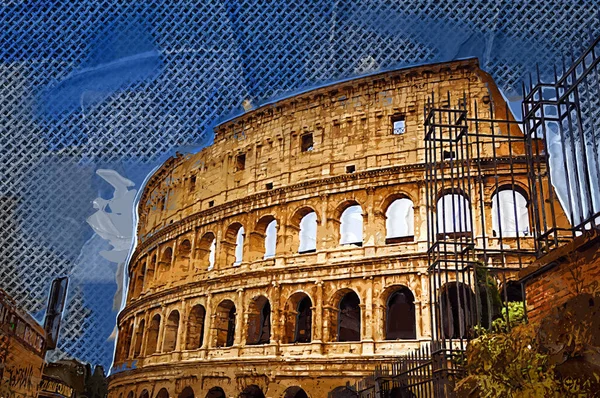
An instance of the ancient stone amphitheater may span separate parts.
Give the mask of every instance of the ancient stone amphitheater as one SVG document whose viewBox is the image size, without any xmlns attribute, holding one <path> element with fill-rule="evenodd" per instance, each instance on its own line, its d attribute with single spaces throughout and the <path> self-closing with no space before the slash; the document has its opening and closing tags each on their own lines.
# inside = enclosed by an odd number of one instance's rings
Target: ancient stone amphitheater
<svg viewBox="0 0 600 398">
<path fill-rule="evenodd" d="M 431 320 L 427 263 L 427 214 L 424 183 L 424 105 L 431 94 L 444 98 L 448 91 L 453 97 L 493 104 L 500 110 L 506 106 L 492 79 L 471 59 L 386 72 L 330 85 L 269 103 L 215 127 L 214 143 L 195 155 L 172 157 L 148 181 L 138 206 L 138 241 L 128 267 L 130 280 L 127 302 L 118 319 L 119 334 L 110 386 L 110 398 L 225 397 L 304 397 L 353 396 L 352 384 L 372 373 L 376 365 L 431 341 Z M 492 225 L 489 209 L 485 209 L 488 225 Z M 475 218 L 485 212 L 473 208 Z"/>
</svg>

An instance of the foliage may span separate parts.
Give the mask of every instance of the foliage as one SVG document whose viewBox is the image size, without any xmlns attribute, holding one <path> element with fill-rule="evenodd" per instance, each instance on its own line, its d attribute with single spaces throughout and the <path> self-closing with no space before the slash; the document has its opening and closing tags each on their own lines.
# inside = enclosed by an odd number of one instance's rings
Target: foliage
<svg viewBox="0 0 600 398">
<path fill-rule="evenodd" d="M 492 323 L 491 330 L 495 333 L 506 333 L 515 327 L 525 322 L 525 309 L 524 307 L 525 303 L 521 302 L 508 302 L 506 306 L 501 309 L 502 317 L 495 319 Z"/>
<path fill-rule="evenodd" d="M 466 376 L 456 383 L 456 391 L 459 397 L 592 397 L 594 393 L 600 394 L 600 343 L 600 296 L 580 295 L 553 311 L 539 324 L 522 324 L 524 315 L 521 303 L 509 303 L 508 311 L 503 311 L 503 317 L 494 321 L 491 333 L 479 329 L 480 336 L 469 343 L 466 353 Z M 506 318 L 507 312 L 511 328 L 508 330 Z"/>
</svg>

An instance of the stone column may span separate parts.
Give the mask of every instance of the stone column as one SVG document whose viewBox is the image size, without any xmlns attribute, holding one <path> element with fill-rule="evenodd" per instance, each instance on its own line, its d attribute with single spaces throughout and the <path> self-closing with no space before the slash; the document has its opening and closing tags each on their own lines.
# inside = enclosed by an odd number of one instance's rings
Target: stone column
<svg viewBox="0 0 600 398">
<path fill-rule="evenodd" d="M 276 351 L 276 355 L 279 355 L 279 346 L 281 342 L 282 338 L 282 330 L 281 319 L 283 310 L 281 302 L 281 286 L 278 282 L 274 281 L 272 283 L 272 308 L 272 337 L 271 342 L 277 346 Z"/>
<path fill-rule="evenodd" d="M 187 301 L 183 298 L 182 303 L 180 310 L 180 316 L 178 328 L 178 335 L 177 337 L 175 351 L 181 351 L 186 348 L 188 319 L 188 308 L 187 310 L 188 305 Z"/>
<path fill-rule="evenodd" d="M 365 308 L 364 319 L 365 325 L 363 337 L 363 341 L 373 341 L 373 325 L 375 320 L 373 310 L 373 276 L 367 278 L 367 286 L 365 302 Z"/>
<path fill-rule="evenodd" d="M 377 234 L 381 234 L 381 231 L 378 229 L 374 212 L 374 194 L 375 188 L 371 186 L 366 189 L 367 195 L 367 201 L 363 210 L 363 247 L 368 246 L 375 246 L 377 239 Z"/>
<path fill-rule="evenodd" d="M 317 226 L 317 251 L 322 250 L 337 246 L 338 242 L 333 242 L 333 236 L 331 229 L 331 221 L 327 212 L 329 195 L 325 194 L 318 195 L 320 199 L 320 203 L 319 216 L 320 222 Z"/>
<path fill-rule="evenodd" d="M 314 344 L 318 346 L 316 348 L 316 352 L 319 356 L 323 354 L 323 281 L 316 281 L 316 290 L 315 301 L 314 305 L 311 310 L 315 313 L 313 325 L 314 325 L 313 340 L 312 338 Z"/>
<path fill-rule="evenodd" d="M 212 326 L 213 328 L 214 322 L 212 312 L 212 294 L 208 293 L 206 297 L 205 309 L 206 311 L 204 320 L 203 343 L 201 348 L 205 349 L 205 350 L 212 346 L 210 341 Z"/>
<path fill-rule="evenodd" d="M 161 322 L 160 322 L 158 335 L 157 342 L 157 352 L 162 354 L 163 350 L 163 345 L 164 333 L 166 325 L 166 315 L 167 309 L 165 305 L 162 305 L 161 308 Z"/>
<path fill-rule="evenodd" d="M 147 342 L 148 334 L 147 332 L 149 328 L 149 318 L 148 313 L 145 313 L 143 317 L 144 317 L 145 323 L 144 321 L 145 326 L 145 330 L 143 330 L 141 338 L 142 338 L 142 343 L 140 351 L 140 355 L 141 357 L 145 357 L 146 353 Z"/>
<path fill-rule="evenodd" d="M 245 327 L 244 321 L 244 289 L 240 287 L 237 291 L 238 295 L 238 298 L 236 306 L 236 322 L 234 338 L 234 346 L 237 345 L 239 346 L 243 344 L 242 341 L 242 332 Z"/>
</svg>

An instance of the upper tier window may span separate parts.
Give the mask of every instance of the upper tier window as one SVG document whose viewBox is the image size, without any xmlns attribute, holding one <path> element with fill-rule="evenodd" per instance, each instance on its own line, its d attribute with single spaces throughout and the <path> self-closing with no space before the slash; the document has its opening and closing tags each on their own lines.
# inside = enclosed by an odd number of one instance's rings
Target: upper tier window
<svg viewBox="0 0 600 398">
<path fill-rule="evenodd" d="M 313 136 L 312 133 L 306 133 L 308 134 L 303 134 L 301 137 L 301 151 L 304 152 L 312 151 L 314 148 Z"/>
<path fill-rule="evenodd" d="M 401 135 L 405 133 L 406 128 L 405 121 L 405 117 L 403 116 L 393 116 L 392 119 L 392 128 L 393 126 L 392 133 L 395 135 Z"/>
<path fill-rule="evenodd" d="M 235 171 L 241 171 L 245 169 L 246 154 L 241 154 L 236 156 L 236 166 Z"/>
</svg>

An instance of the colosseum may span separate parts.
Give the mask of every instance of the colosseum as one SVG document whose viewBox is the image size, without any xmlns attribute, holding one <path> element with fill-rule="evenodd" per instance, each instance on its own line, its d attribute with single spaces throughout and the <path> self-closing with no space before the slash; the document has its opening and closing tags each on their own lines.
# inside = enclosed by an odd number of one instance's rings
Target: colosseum
<svg viewBox="0 0 600 398">
<path fill-rule="evenodd" d="M 126 305 L 118 317 L 119 334 L 109 392 L 110 398 L 211 398 L 234 397 L 310 398 L 355 396 L 352 385 L 372 373 L 376 366 L 432 341 L 432 318 L 428 274 L 428 229 L 425 181 L 425 104 L 430 96 L 460 98 L 470 111 L 488 118 L 487 107 L 472 109 L 473 101 L 493 105 L 498 112 L 506 111 L 506 104 L 491 77 L 481 70 L 475 58 L 375 74 L 322 87 L 269 103 L 215 127 L 214 143 L 196 154 L 172 157 L 149 178 L 139 202 L 137 245 L 128 265 L 130 283 Z M 491 246 L 498 219 L 492 216 L 493 197 L 508 176 L 482 182 L 481 201 L 473 201 L 473 216 L 484 228 Z M 526 172 L 524 166 L 510 176 L 519 196 L 526 197 Z M 525 215 L 519 229 L 526 232 L 528 219 Z M 450 330 L 447 337 L 456 337 L 458 332 Z"/>
</svg>

